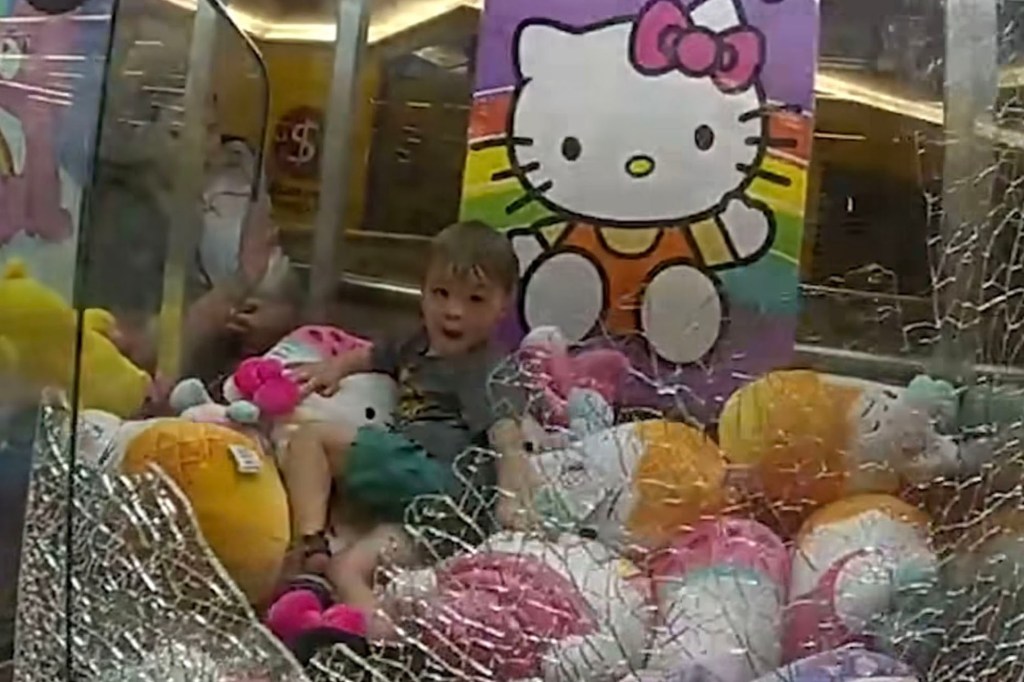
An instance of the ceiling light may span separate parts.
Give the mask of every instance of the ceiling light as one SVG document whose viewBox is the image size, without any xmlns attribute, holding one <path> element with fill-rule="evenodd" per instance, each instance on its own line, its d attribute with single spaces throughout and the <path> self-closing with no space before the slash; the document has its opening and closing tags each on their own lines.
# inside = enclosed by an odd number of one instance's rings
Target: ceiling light
<svg viewBox="0 0 1024 682">
<path fill-rule="evenodd" d="M 833 98 L 865 105 L 878 109 L 918 119 L 925 122 L 942 125 L 944 119 L 942 104 L 938 102 L 912 99 L 888 93 L 878 88 L 858 83 L 851 79 L 837 76 L 819 71 L 816 77 L 815 90 L 819 97 Z"/>
</svg>

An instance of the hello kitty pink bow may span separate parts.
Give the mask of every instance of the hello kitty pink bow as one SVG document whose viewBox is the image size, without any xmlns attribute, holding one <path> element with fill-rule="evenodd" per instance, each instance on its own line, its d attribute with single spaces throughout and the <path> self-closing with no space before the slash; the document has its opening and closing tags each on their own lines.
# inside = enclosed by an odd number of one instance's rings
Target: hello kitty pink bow
<svg viewBox="0 0 1024 682">
<path fill-rule="evenodd" d="M 693 23 L 688 10 L 674 0 L 655 0 L 642 10 L 636 21 L 631 43 L 631 59 L 639 71 L 651 75 L 660 75 L 676 69 L 691 77 L 710 77 L 721 92 L 733 93 L 745 90 L 752 85 L 760 70 L 764 57 L 764 40 L 761 33 L 749 25 L 741 25 L 718 32 Z"/>
</svg>

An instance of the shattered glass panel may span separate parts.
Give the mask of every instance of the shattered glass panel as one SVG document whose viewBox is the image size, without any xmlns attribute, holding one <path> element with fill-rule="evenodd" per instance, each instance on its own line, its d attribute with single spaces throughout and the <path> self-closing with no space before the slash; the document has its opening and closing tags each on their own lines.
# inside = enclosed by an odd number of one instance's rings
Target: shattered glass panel
<svg viewBox="0 0 1024 682">
<path fill-rule="evenodd" d="M 24 538 L 15 659 L 17 681 L 84 679 L 101 681 L 230 680 L 300 682 L 304 678 L 295 661 L 273 636 L 260 625 L 244 597 L 224 571 L 201 536 L 185 496 L 159 471 L 130 478 L 106 475 L 88 466 L 73 465 L 69 449 L 71 425 L 68 410 L 52 399 L 43 407 L 36 443 Z"/>
</svg>

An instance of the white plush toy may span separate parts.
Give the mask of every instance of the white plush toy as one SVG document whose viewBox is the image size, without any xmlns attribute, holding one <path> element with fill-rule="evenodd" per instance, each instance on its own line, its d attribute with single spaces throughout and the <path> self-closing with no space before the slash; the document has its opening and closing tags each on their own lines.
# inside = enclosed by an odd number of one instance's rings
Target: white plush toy
<svg viewBox="0 0 1024 682">
<path fill-rule="evenodd" d="M 552 682 L 616 679 L 641 665 L 649 634 L 649 598 L 647 581 L 631 563 L 614 555 L 598 543 L 567 534 L 553 542 L 532 539 L 521 533 L 503 533 L 488 540 L 479 550 L 447 560 L 434 568 L 400 573 L 389 584 L 386 602 L 399 614 L 399 620 L 412 623 L 426 649 L 451 668 L 498 682 L 529 680 Z"/>
<path fill-rule="evenodd" d="M 345 423 L 355 428 L 367 425 L 387 426 L 391 424 L 396 401 L 397 387 L 390 377 L 380 374 L 356 374 L 343 379 L 337 392 L 331 398 L 315 394 L 303 398 L 289 370 L 300 365 L 322 361 L 355 350 L 369 348 L 369 342 L 332 327 L 304 326 L 287 335 L 263 356 L 245 360 L 224 383 L 223 392 L 228 404 L 223 406 L 215 403 L 200 381 L 188 378 L 177 385 L 171 395 L 171 404 L 183 417 L 201 421 L 217 421 L 242 426 L 269 427 L 269 437 L 279 453 L 295 425 L 307 422 Z"/>
<path fill-rule="evenodd" d="M 568 526 L 585 525 L 603 541 L 610 544 L 636 543 L 652 547 L 659 546 L 705 516 L 717 513 L 725 502 L 725 460 L 715 443 L 703 433 L 682 423 L 658 419 L 619 425 L 585 437 L 563 449 L 537 453 L 530 459 L 541 482 L 539 498 L 545 505 L 547 513 Z"/>
<path fill-rule="evenodd" d="M 330 397 L 314 394 L 307 397 L 291 415 L 275 424 L 271 439 L 277 450 L 293 431 L 299 424 L 311 422 L 344 423 L 354 428 L 365 426 L 385 427 L 392 424 L 397 398 L 397 385 L 389 376 L 377 373 L 361 373 L 348 376 L 340 382 L 337 393 Z"/>
<path fill-rule="evenodd" d="M 79 416 L 76 438 L 76 455 L 79 462 L 103 471 L 120 471 L 127 447 L 135 437 L 165 419 L 125 420 L 103 410 L 82 410 Z"/>
</svg>

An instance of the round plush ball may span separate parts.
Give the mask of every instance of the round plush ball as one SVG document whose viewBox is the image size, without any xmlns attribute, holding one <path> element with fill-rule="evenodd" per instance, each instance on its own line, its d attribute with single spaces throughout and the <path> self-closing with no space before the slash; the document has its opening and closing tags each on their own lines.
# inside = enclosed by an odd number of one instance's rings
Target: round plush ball
<svg viewBox="0 0 1024 682">
<path fill-rule="evenodd" d="M 729 566 L 762 574 L 775 583 L 783 597 L 790 578 L 790 562 L 789 551 L 783 541 L 767 527 L 755 521 L 746 519 L 722 517 L 699 522 L 692 531 L 676 537 L 664 551 L 652 555 L 647 563 L 653 577 L 681 577 L 690 572 L 724 566 Z"/>
<path fill-rule="evenodd" d="M 719 439 L 724 454 L 731 464 L 750 469 L 752 485 L 778 511 L 785 510 L 801 518 L 812 509 L 842 497 L 845 493 L 848 475 L 846 453 L 853 439 L 847 414 L 858 396 L 855 390 L 826 383 L 818 373 L 804 370 L 773 372 L 741 388 L 727 402 L 719 421 Z"/>
<path fill-rule="evenodd" d="M 651 547 L 661 546 L 702 519 L 718 512 L 726 502 L 724 487 L 726 467 L 722 454 L 715 442 L 698 430 L 678 422 L 653 420 L 635 424 L 636 434 L 642 444 L 642 453 L 632 474 L 633 502 L 626 525 L 632 536 Z"/>
<path fill-rule="evenodd" d="M 269 597 L 279 575 L 290 539 L 287 498 L 274 464 L 253 440 L 233 430 L 221 426 L 178 420 L 164 420 L 137 435 L 128 447 L 121 467 L 125 473 L 140 473 L 155 465 L 168 475 L 189 499 L 204 537 L 227 571 L 253 604 Z"/>
<path fill-rule="evenodd" d="M 878 494 L 865 494 L 844 499 L 820 509 L 807 520 L 797 537 L 790 583 L 791 595 L 784 646 L 789 660 L 832 648 L 850 641 L 867 641 L 865 633 L 872 621 L 898 609 L 897 597 L 906 586 L 930 583 L 939 561 L 930 547 L 929 518 L 917 509 L 894 497 Z"/>
<path fill-rule="evenodd" d="M 928 545 L 930 536 L 930 520 L 925 513 L 895 497 L 881 494 L 862 494 L 843 499 L 820 509 L 808 518 L 796 538 L 797 551 L 794 556 L 791 587 L 796 595 L 810 591 L 828 567 L 843 556 L 858 550 L 902 547 L 907 551 Z"/>
</svg>

